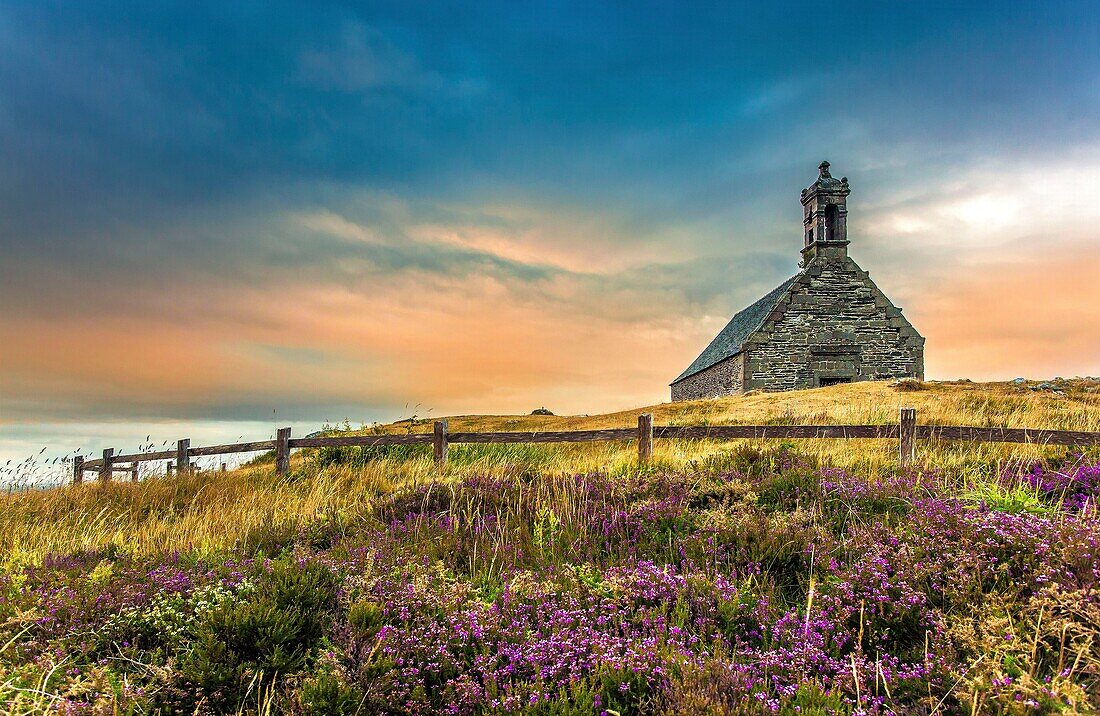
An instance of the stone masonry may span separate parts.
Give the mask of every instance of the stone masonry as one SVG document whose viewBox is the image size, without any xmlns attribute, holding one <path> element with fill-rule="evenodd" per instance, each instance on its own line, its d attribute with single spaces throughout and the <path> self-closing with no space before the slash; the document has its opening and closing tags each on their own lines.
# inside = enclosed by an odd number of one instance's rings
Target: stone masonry
<svg viewBox="0 0 1100 716">
<path fill-rule="evenodd" d="M 908 377 L 924 379 L 924 339 L 847 253 L 847 179 L 833 180 L 824 161 L 817 181 L 803 193 L 805 236 L 802 271 L 735 316 L 688 369 L 671 384 L 672 400 L 679 401 L 741 393 L 753 389 L 776 391 L 817 387 L 836 383 Z"/>
<path fill-rule="evenodd" d="M 745 353 L 741 352 L 714 365 L 704 369 L 684 380 L 672 384 L 672 401 L 689 400 L 720 395 L 737 394 L 744 392 Z"/>
</svg>

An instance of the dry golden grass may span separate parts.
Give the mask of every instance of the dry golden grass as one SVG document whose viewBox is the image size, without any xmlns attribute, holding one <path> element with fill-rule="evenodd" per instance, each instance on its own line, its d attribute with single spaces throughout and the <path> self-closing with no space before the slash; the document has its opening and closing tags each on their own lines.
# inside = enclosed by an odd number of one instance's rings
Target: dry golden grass
<svg viewBox="0 0 1100 716">
<path fill-rule="evenodd" d="M 900 407 L 916 407 L 920 424 L 968 425 L 996 427 L 1024 427 L 1100 431 L 1100 385 L 1091 381 L 1068 381 L 1064 397 L 1048 391 L 1034 391 L 1008 383 L 926 382 L 922 391 L 900 391 L 887 382 L 864 382 L 782 393 L 763 393 L 678 403 L 666 403 L 603 415 L 589 416 L 458 416 L 448 418 L 450 431 L 524 430 L 568 430 L 634 426 L 640 413 L 651 412 L 657 425 L 742 424 L 876 424 L 897 422 Z M 431 419 L 417 420 L 415 432 L 430 429 Z M 405 422 L 389 428 L 404 428 Z"/>
<path fill-rule="evenodd" d="M 230 472 L 152 479 L 139 483 L 90 484 L 0 497 L 0 566 L 38 563 L 46 555 L 114 547 L 140 555 L 182 550 L 207 556 L 238 547 L 252 549 L 317 523 L 351 524 L 369 511 L 374 498 L 402 485 L 439 477 L 448 479 L 470 474 L 521 472 L 547 474 L 601 471 L 615 473 L 636 468 L 636 445 L 626 442 L 555 445 L 452 445 L 451 460 L 440 477 L 427 456 L 398 461 L 376 461 L 357 469 L 314 466 L 306 455 L 294 455 L 290 478 L 276 478 L 270 462 Z M 915 406 L 919 423 L 1042 428 L 1100 431 L 1100 395 L 1095 382 L 1068 384 L 1065 396 L 1027 390 L 1007 384 L 929 383 L 924 390 L 900 392 L 886 383 L 863 383 L 779 394 L 763 394 L 654 406 L 598 416 L 456 416 L 448 418 L 450 431 L 544 431 L 636 426 L 638 413 L 653 412 L 655 425 L 740 424 L 854 424 L 895 422 L 900 406 Z M 918 444 L 918 460 L 956 483 L 980 482 L 1010 464 L 1066 453 L 1037 446 L 940 442 Z M 872 476 L 897 469 L 896 442 L 887 440 L 803 440 L 793 448 L 808 457 Z M 729 441 L 655 441 L 654 464 L 659 468 L 692 469 L 731 450 Z M 431 420 L 382 426 L 384 431 L 430 432 Z"/>
<path fill-rule="evenodd" d="M 1063 395 L 1006 383 L 926 382 L 921 390 L 899 390 L 887 382 L 866 382 L 782 393 L 762 393 L 679 403 L 667 403 L 608 414 L 588 416 L 455 416 L 447 418 L 449 431 L 536 431 L 592 429 L 636 426 L 639 413 L 652 412 L 655 425 L 789 424 L 896 424 L 900 407 L 916 407 L 918 424 L 1014 427 L 1100 431 L 1100 382 L 1079 380 L 1064 383 Z M 927 466 L 958 476 L 974 473 L 985 475 L 1013 462 L 1025 462 L 1065 451 L 1030 445 L 923 442 L 918 444 L 919 460 Z M 797 442 L 797 450 L 820 460 L 873 475 L 897 468 L 896 442 L 885 440 L 805 440 Z M 548 466 L 567 470 L 616 469 L 632 463 L 634 446 L 598 444 L 548 447 L 561 460 L 551 460 Z M 729 449 L 728 441 L 655 441 L 654 462 L 677 469 Z M 432 418 L 383 426 L 384 432 L 431 432 Z"/>
<path fill-rule="evenodd" d="M 340 519 L 367 506 L 372 498 L 393 488 L 381 464 L 361 471 L 331 469 L 315 472 L 298 481 L 276 478 L 269 464 L 225 473 L 210 473 L 150 479 L 138 484 L 119 482 L 108 484 L 89 483 L 59 489 L 18 493 L 5 498 L 0 520 L 0 556 L 7 563 L 36 563 L 47 553 L 67 553 L 103 549 L 111 545 L 140 554 L 186 550 L 207 554 L 236 546 L 249 547 L 278 534 L 323 518 Z"/>
</svg>

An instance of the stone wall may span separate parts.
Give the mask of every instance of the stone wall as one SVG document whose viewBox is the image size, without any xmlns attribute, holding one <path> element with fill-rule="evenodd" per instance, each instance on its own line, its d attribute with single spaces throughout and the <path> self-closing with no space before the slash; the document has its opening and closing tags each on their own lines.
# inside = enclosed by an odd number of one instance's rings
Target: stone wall
<svg viewBox="0 0 1100 716">
<path fill-rule="evenodd" d="M 714 397 L 721 395 L 737 394 L 744 391 L 745 353 L 739 353 L 671 385 L 671 398 L 674 402 Z"/>
<path fill-rule="evenodd" d="M 923 378 L 923 339 L 854 261 L 847 257 L 829 260 L 823 257 L 809 264 L 800 280 L 772 312 L 762 327 L 745 344 L 746 361 L 741 389 L 787 390 L 816 387 L 824 381 L 856 381 L 905 377 Z"/>
</svg>

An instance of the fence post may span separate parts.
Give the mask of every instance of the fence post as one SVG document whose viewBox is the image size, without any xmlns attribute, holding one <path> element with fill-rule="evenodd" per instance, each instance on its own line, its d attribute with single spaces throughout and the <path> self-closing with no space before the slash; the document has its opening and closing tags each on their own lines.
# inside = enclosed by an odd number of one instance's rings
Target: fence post
<svg viewBox="0 0 1100 716">
<path fill-rule="evenodd" d="M 132 466 L 131 471 L 131 482 L 139 482 L 139 463 L 135 461 Z"/>
<path fill-rule="evenodd" d="M 165 475 L 170 477 L 173 473 L 174 464 L 171 460 L 166 463 L 166 471 Z"/>
<path fill-rule="evenodd" d="M 114 448 L 104 448 L 102 458 L 102 463 L 99 474 L 99 480 L 102 482 L 109 482 L 112 476 Z"/>
<path fill-rule="evenodd" d="M 84 464 L 84 457 L 81 455 L 76 455 L 73 460 L 73 484 L 81 484 L 83 480 Z"/>
<path fill-rule="evenodd" d="M 176 460 L 175 471 L 180 475 L 186 474 L 189 469 L 189 454 L 190 439 L 180 439 L 177 443 Z"/>
<path fill-rule="evenodd" d="M 901 408 L 899 423 L 899 462 L 902 467 L 907 467 L 915 461 L 915 441 L 916 413 L 915 408 Z"/>
<path fill-rule="evenodd" d="M 653 448 L 653 417 L 651 413 L 643 413 L 638 416 L 638 461 L 641 466 L 649 462 L 652 456 Z"/>
<path fill-rule="evenodd" d="M 276 442 L 276 473 L 279 475 L 286 475 L 289 471 L 290 454 L 289 441 L 291 433 L 291 427 L 277 429 Z"/>
<path fill-rule="evenodd" d="M 448 424 L 446 420 L 434 422 L 433 444 L 434 454 L 434 459 L 436 467 L 441 467 L 446 464 L 448 456 Z"/>
</svg>

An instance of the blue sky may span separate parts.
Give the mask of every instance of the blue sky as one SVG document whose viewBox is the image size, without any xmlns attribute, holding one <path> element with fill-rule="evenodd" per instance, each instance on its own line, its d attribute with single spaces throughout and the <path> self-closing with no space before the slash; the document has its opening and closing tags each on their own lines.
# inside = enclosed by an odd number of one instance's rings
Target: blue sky
<svg viewBox="0 0 1100 716">
<path fill-rule="evenodd" d="M 995 378 L 1099 372 L 1096 262 L 1100 146 L 1100 7 L 1095 3 L 459 3 L 8 3 L 0 11 L 0 434 L 63 435 L 68 442 L 99 444 L 121 424 L 155 421 L 266 421 L 274 408 L 294 421 L 392 418 L 417 405 L 437 413 L 525 411 L 544 404 L 563 412 L 592 412 L 667 399 L 666 387 L 734 311 L 795 272 L 801 232 L 798 196 L 824 157 L 851 180 L 852 253 L 927 337 L 929 377 Z"/>
</svg>

